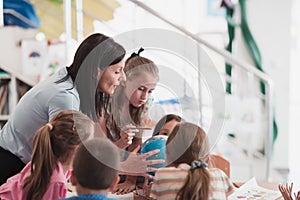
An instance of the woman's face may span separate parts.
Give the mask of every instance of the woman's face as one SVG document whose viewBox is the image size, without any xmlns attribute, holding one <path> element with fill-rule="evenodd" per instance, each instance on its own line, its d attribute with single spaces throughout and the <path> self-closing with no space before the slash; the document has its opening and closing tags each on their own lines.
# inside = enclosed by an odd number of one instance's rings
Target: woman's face
<svg viewBox="0 0 300 200">
<path fill-rule="evenodd" d="M 100 75 L 99 84 L 99 90 L 104 93 L 109 94 L 113 94 L 115 89 L 119 85 L 121 81 L 125 81 L 126 79 L 125 72 L 124 74 L 123 68 L 124 70 L 124 65 L 125 59 L 116 64 L 112 65 L 111 65 L 104 70 L 103 72 L 101 71 L 100 70 L 99 77 Z"/>
<path fill-rule="evenodd" d="M 177 121 L 173 119 L 173 120 L 170 121 L 164 124 L 164 125 L 159 132 L 158 135 L 164 135 L 168 136 L 173 130 L 178 123 L 178 121 Z"/>
<path fill-rule="evenodd" d="M 130 104 L 134 106 L 135 107 L 140 107 L 146 103 L 153 90 L 155 89 L 157 83 L 156 78 L 155 78 L 151 75 L 144 73 L 142 73 L 142 74 L 133 80 L 127 80 L 125 85 L 126 95 L 129 100 Z"/>
</svg>

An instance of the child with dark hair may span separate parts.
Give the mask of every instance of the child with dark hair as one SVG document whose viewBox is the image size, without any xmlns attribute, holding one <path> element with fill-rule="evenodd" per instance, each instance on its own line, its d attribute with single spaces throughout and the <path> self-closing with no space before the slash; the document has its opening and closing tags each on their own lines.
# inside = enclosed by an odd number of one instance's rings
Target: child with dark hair
<svg viewBox="0 0 300 200">
<path fill-rule="evenodd" d="M 156 149 L 160 149 L 159 153 L 153 156 L 148 158 L 149 160 L 153 159 L 157 159 L 159 158 L 165 160 L 165 155 L 166 141 L 168 137 L 168 136 L 172 131 L 180 122 L 184 122 L 184 120 L 179 116 L 175 114 L 167 114 L 162 117 L 156 124 L 153 132 L 152 137 L 148 138 L 143 144 L 141 148 L 141 153 L 146 153 L 152 150 Z M 150 167 L 159 168 L 164 167 L 166 163 L 161 163 Z M 149 174 L 153 175 L 156 173 L 154 172 L 149 172 Z"/>
<path fill-rule="evenodd" d="M 5 200 L 19 199 L 34 200 L 45 200 L 63 198 L 66 196 L 67 190 L 67 176 L 68 172 L 71 168 L 76 149 L 77 149 L 81 142 L 93 137 L 94 129 L 94 123 L 85 115 L 77 111 L 66 110 L 55 115 L 51 121 L 39 129 L 35 135 L 33 145 L 33 152 L 31 160 L 23 169 L 20 173 L 8 179 L 0 188 L 0 199 Z"/>
<path fill-rule="evenodd" d="M 76 188 L 77 194 L 80 196 L 71 197 L 65 199 L 72 200 L 114 200 L 106 196 L 109 191 L 112 191 L 119 181 L 118 170 L 120 164 L 120 160 L 118 148 L 110 141 L 108 139 L 100 138 L 96 139 L 93 139 L 86 142 L 79 147 L 76 153 L 73 164 L 73 169 L 71 177 L 71 182 Z"/>
<path fill-rule="evenodd" d="M 177 125 L 169 136 L 166 143 L 166 155 L 168 167 L 157 169 L 151 189 L 150 198 L 157 199 L 195 200 L 222 199 L 226 199 L 234 191 L 234 187 L 232 183 L 222 170 L 215 168 L 207 168 L 207 164 L 209 160 L 210 149 L 207 136 L 203 129 L 194 124 L 185 122 Z"/>
<path fill-rule="evenodd" d="M 168 114 L 164 116 L 157 122 L 153 132 L 152 136 L 160 135 L 164 135 L 168 136 L 172 131 L 177 124 L 181 122 L 182 122 L 186 121 L 179 116 L 175 114 Z"/>
</svg>

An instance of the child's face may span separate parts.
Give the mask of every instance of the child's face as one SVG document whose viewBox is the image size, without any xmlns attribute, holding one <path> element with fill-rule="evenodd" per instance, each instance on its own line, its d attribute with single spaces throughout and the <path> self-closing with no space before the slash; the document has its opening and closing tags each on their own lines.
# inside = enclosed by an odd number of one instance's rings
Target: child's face
<svg viewBox="0 0 300 200">
<path fill-rule="evenodd" d="M 133 80 L 127 80 L 126 83 L 126 95 L 129 100 L 130 104 L 131 104 L 135 107 L 140 107 L 146 103 L 150 95 L 155 88 L 157 83 L 156 79 L 151 75 L 144 73 L 137 78 Z"/>
<path fill-rule="evenodd" d="M 159 131 L 158 135 L 164 135 L 168 136 L 172 131 L 174 128 L 178 123 L 177 121 L 173 119 L 173 120 L 170 121 L 165 124 L 164 125 L 160 131 Z"/>
</svg>

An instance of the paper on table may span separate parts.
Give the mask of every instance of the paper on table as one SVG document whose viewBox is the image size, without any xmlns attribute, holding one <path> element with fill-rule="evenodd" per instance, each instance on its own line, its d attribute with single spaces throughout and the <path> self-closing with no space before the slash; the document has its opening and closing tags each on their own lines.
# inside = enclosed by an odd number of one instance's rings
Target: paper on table
<svg viewBox="0 0 300 200">
<path fill-rule="evenodd" d="M 244 184 L 232 194 L 228 197 L 228 200 L 233 200 L 237 199 L 242 200 L 250 200 L 248 199 L 255 200 L 275 200 L 281 197 L 281 193 L 278 191 L 267 189 L 262 187 L 258 185 L 255 178 L 252 178 Z"/>
</svg>

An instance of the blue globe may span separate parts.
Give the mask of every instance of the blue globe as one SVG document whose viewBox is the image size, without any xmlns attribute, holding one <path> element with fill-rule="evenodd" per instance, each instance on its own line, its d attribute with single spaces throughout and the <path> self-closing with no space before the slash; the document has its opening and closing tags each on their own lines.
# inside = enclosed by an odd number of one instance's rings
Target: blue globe
<svg viewBox="0 0 300 200">
<path fill-rule="evenodd" d="M 141 149 L 141 153 L 143 154 L 153 150 L 160 149 L 160 152 L 146 159 L 148 160 L 152 160 L 161 159 L 166 160 L 166 144 L 167 136 L 161 135 L 156 135 L 158 136 L 154 136 L 146 140 L 143 144 Z M 166 166 L 166 162 L 163 162 L 165 163 L 151 165 L 150 167 L 159 168 L 165 167 Z M 147 172 L 151 175 L 153 176 L 156 174 L 153 172 Z"/>
</svg>

